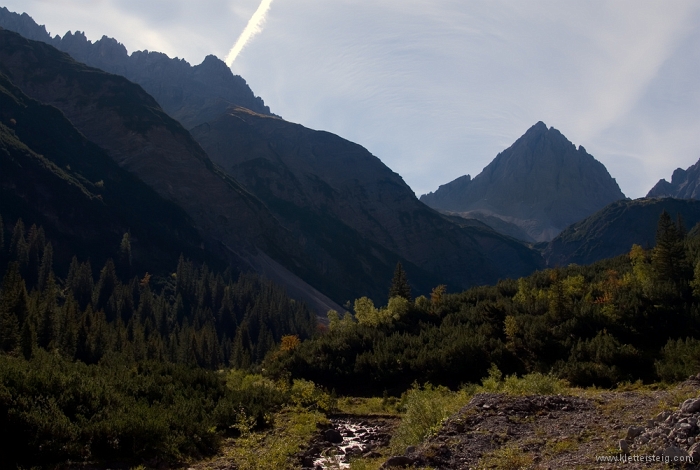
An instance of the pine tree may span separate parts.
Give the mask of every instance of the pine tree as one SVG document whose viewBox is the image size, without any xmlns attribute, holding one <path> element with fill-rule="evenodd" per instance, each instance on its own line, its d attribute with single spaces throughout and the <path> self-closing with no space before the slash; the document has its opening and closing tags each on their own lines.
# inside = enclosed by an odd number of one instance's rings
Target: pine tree
<svg viewBox="0 0 700 470">
<path fill-rule="evenodd" d="M 132 276 L 132 258 L 131 237 L 129 232 L 124 234 L 120 243 L 118 263 L 119 273 L 122 279 L 127 280 Z"/>
<path fill-rule="evenodd" d="M 0 347 L 6 351 L 14 351 L 19 345 L 21 326 L 27 318 L 29 313 L 29 300 L 24 279 L 20 276 L 19 262 L 12 262 L 9 266 L 6 274 L 3 280 L 2 289 L 0 293 Z"/>
<path fill-rule="evenodd" d="M 28 263 L 28 247 L 25 235 L 25 228 L 21 217 L 15 224 L 10 245 L 10 256 L 12 260 L 18 262 L 20 269 L 23 269 Z"/>
<path fill-rule="evenodd" d="M 69 293 L 61 310 L 60 320 L 61 320 L 59 331 L 59 347 L 63 355 L 70 359 L 74 359 L 77 351 L 79 320 L 78 304 L 70 293 Z"/>
<path fill-rule="evenodd" d="M 91 266 L 89 261 L 79 264 L 76 257 L 74 257 L 70 267 L 68 276 L 66 282 L 66 286 L 73 295 L 81 310 L 85 310 L 92 299 L 94 288 L 94 280 Z"/>
<path fill-rule="evenodd" d="M 56 347 L 58 341 L 60 322 L 58 317 L 59 313 L 59 309 L 57 303 L 58 288 L 54 279 L 53 272 L 49 272 L 48 278 L 44 289 L 41 293 L 39 305 L 37 333 L 40 347 L 48 349 Z"/>
<path fill-rule="evenodd" d="M 21 334 L 20 345 L 23 356 L 28 360 L 32 358 L 37 347 L 37 335 L 36 330 L 34 326 L 34 322 L 28 320 L 23 323 Z"/>
<path fill-rule="evenodd" d="M 28 263 L 23 272 L 25 280 L 30 290 L 37 285 L 39 272 L 41 268 L 41 263 L 46 242 L 43 228 L 39 228 L 34 223 L 30 228 L 27 238 L 28 254 Z"/>
<path fill-rule="evenodd" d="M 683 241 L 677 225 L 673 223 L 668 213 L 663 211 L 658 221 L 656 237 L 656 245 L 652 253 L 652 265 L 659 279 L 663 281 L 670 281 L 678 285 L 681 281 L 690 277 L 690 267 L 686 257 Z"/>
<path fill-rule="evenodd" d="M 49 241 L 45 246 L 38 274 L 38 282 L 37 287 L 39 291 L 44 291 L 46 288 L 50 277 L 53 277 L 53 250 L 52 245 Z"/>
<path fill-rule="evenodd" d="M 237 330 L 233 344 L 230 363 L 233 367 L 241 369 L 247 369 L 251 363 L 251 350 L 250 337 L 248 329 L 249 326 L 247 322 L 243 322 Z"/>
<path fill-rule="evenodd" d="M 93 296 L 93 305 L 96 310 L 104 308 L 115 289 L 119 283 L 116 273 L 116 271 L 113 260 L 110 257 L 107 261 L 105 265 L 101 271 L 99 280 L 95 288 Z"/>
<path fill-rule="evenodd" d="M 406 276 L 406 274 L 400 262 L 398 262 L 395 269 L 389 293 L 389 298 L 395 297 L 397 296 L 402 297 L 409 301 L 412 301 L 411 288 Z"/>
</svg>

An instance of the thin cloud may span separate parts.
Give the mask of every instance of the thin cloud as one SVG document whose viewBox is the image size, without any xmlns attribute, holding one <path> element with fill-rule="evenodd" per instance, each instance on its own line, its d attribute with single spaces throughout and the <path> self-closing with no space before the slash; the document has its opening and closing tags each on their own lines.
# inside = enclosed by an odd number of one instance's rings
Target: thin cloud
<svg viewBox="0 0 700 470">
<path fill-rule="evenodd" d="M 252 38 L 256 35 L 261 32 L 266 19 L 267 14 L 271 6 L 273 0 L 262 0 L 260 4 L 227 56 L 225 62 L 230 68 L 239 54 Z"/>
</svg>

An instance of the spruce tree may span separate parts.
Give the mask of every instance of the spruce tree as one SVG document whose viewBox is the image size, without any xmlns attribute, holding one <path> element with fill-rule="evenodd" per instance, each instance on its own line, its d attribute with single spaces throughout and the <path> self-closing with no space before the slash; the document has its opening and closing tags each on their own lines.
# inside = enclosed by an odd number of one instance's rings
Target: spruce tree
<svg viewBox="0 0 700 470">
<path fill-rule="evenodd" d="M 389 298 L 395 297 L 397 296 L 402 297 L 409 301 L 412 301 L 411 288 L 409 284 L 407 279 L 406 274 L 402 266 L 401 262 L 398 262 L 395 269 L 391 285 L 389 292 Z"/>
<path fill-rule="evenodd" d="M 24 357 L 28 360 L 32 358 L 37 347 L 37 335 L 36 330 L 34 326 L 34 322 L 27 320 L 22 327 L 20 343 L 22 353 Z"/>
<path fill-rule="evenodd" d="M 688 278 L 690 269 L 686 256 L 682 237 L 677 225 L 673 223 L 669 214 L 663 210 L 658 222 L 656 237 L 656 245 L 652 254 L 652 265 L 660 281 L 670 281 L 678 285 L 683 280 Z"/>
<path fill-rule="evenodd" d="M 15 224 L 10 245 L 10 256 L 12 260 L 18 262 L 21 270 L 28 265 L 28 246 L 26 241 L 24 224 L 21 218 Z"/>
<path fill-rule="evenodd" d="M 50 277 L 53 277 L 53 249 L 50 242 L 45 245 L 39 269 L 38 276 L 38 282 L 37 287 L 39 291 L 44 291 L 46 288 Z"/>
<path fill-rule="evenodd" d="M 120 245 L 118 263 L 119 274 L 122 279 L 127 280 L 132 276 L 132 258 L 131 237 L 129 231 L 123 235 Z"/>
<path fill-rule="evenodd" d="M 95 288 L 93 296 L 93 305 L 96 310 L 103 308 L 107 303 L 119 282 L 117 278 L 115 266 L 113 261 L 110 257 L 107 261 L 105 265 L 101 271 L 99 280 Z"/>
<path fill-rule="evenodd" d="M 9 266 L 6 274 L 3 280 L 2 289 L 0 293 L 0 347 L 4 350 L 8 352 L 16 350 L 19 346 L 20 334 L 20 329 L 22 325 L 27 318 L 29 313 L 29 300 L 25 283 L 20 274 L 19 265 L 17 262 L 12 262 Z"/>
</svg>

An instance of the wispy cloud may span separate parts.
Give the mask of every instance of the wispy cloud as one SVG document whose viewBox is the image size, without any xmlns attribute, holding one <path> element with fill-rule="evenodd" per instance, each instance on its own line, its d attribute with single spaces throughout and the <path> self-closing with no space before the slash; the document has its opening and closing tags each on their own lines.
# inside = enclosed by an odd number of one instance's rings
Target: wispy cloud
<svg viewBox="0 0 700 470">
<path fill-rule="evenodd" d="M 250 40 L 256 35 L 261 32 L 266 19 L 266 16 L 271 6 L 273 0 L 262 0 L 260 4 L 227 56 L 225 61 L 228 66 L 231 67 L 236 58 Z"/>
</svg>

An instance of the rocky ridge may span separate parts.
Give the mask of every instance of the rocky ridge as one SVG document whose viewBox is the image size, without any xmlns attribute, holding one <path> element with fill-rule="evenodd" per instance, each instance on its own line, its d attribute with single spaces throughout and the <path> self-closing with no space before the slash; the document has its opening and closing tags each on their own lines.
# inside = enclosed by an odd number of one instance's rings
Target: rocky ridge
<svg viewBox="0 0 700 470">
<path fill-rule="evenodd" d="M 699 161 L 685 170 L 679 168 L 674 171 L 670 182 L 662 178 L 648 193 L 646 197 L 655 198 L 670 197 L 684 199 L 700 199 L 700 161 Z"/>
<path fill-rule="evenodd" d="M 577 148 L 557 130 L 539 122 L 533 126 L 510 147 L 502 152 L 474 179 L 467 175 L 441 186 L 436 192 L 421 196 L 421 201 L 435 209 L 457 213 L 464 217 L 497 217 L 524 230 L 532 241 L 549 241 L 567 226 L 595 212 L 610 203 L 625 197 L 617 184 L 604 167 L 581 146 Z"/>
<path fill-rule="evenodd" d="M 340 236 L 354 232 L 361 238 L 397 255 L 424 272 L 408 271 L 410 279 L 426 278 L 425 273 L 459 288 L 496 281 L 505 277 L 520 277 L 543 265 L 538 254 L 517 241 L 488 229 L 454 224 L 419 202 L 404 180 L 363 147 L 328 132 L 317 131 L 274 117 L 261 115 L 242 108 L 236 108 L 214 120 L 192 130 L 193 137 L 200 143 L 212 160 L 263 201 L 290 230 L 300 231 L 306 240 L 321 243 L 334 230 Z M 393 269 L 397 261 L 381 269 Z M 373 271 L 365 270 L 365 276 L 373 276 Z"/>
<path fill-rule="evenodd" d="M 82 31 L 68 32 L 62 37 L 49 35 L 44 26 L 40 26 L 28 15 L 14 13 L 3 7 L 0 11 L 0 27 L 17 32 L 26 38 L 47 43 L 68 54 L 78 61 L 99 69 L 122 76 L 142 86 L 160 105 L 169 115 L 180 121 L 187 130 L 222 114 L 230 105 L 241 106 L 262 114 L 270 114 L 270 110 L 260 97 L 255 96 L 243 78 L 233 74 L 223 61 L 210 54 L 201 64 L 193 66 L 183 59 L 171 58 L 161 52 L 137 51 L 129 54 L 125 46 L 114 39 L 104 36 L 96 42 L 90 42 Z"/>
<path fill-rule="evenodd" d="M 245 203 L 263 202 L 262 213 L 270 211 L 276 220 L 254 234 L 255 246 L 263 248 L 264 254 L 254 253 L 257 270 L 280 272 L 279 264 L 341 303 L 366 294 L 382 303 L 396 261 L 402 262 L 418 292 L 425 293 L 439 283 L 457 289 L 527 274 L 544 265 L 540 255 L 514 240 L 491 231 L 451 224 L 419 202 L 403 180 L 360 146 L 328 133 L 314 131 L 244 107 L 234 107 L 214 118 L 223 109 L 197 103 L 199 117 L 189 122 L 167 106 L 161 95 L 156 95 L 156 101 L 187 126 L 205 119 L 212 119 L 194 129 L 194 135 L 212 159 L 223 168 L 223 176 L 240 189 L 243 196 L 254 196 Z M 142 149 L 154 148 L 136 134 L 134 139 L 114 135 L 120 124 L 103 129 L 104 119 L 93 119 L 94 115 L 67 104 L 69 100 L 56 94 L 67 90 L 63 83 L 47 91 L 25 79 L 21 87 L 32 86 L 26 92 L 38 99 L 59 107 L 80 130 L 127 165 L 142 165 Z M 103 62 L 95 63 L 117 73 L 130 74 L 109 57 L 123 57 L 123 49 L 104 39 L 102 45 L 109 48 L 95 55 Z M 135 131 L 143 124 L 150 133 L 149 117 L 128 115 L 133 109 L 112 95 L 112 104 L 118 104 Z M 171 175 L 153 166 L 138 173 L 149 184 L 168 184 Z M 61 39 L 63 45 L 76 44 L 85 46 L 87 40 L 71 35 Z M 211 57 L 202 65 L 223 72 L 224 65 Z M 199 226 L 203 231 L 220 230 L 220 226 L 210 221 Z M 240 238 L 248 240 L 251 229 L 241 227 Z M 198 203 L 199 196 L 191 195 L 182 204 Z M 156 148 L 170 142 L 162 135 Z M 347 163 L 332 171 L 340 159 Z M 253 220 L 251 228 L 255 229 L 261 224 Z M 191 181 L 183 180 L 183 187 L 191 186 Z M 225 205 L 237 205 L 235 197 Z M 151 99 L 148 108 L 158 109 Z M 278 243 L 275 238 L 285 238 L 285 243 Z M 143 87 L 149 89 L 146 82 L 141 80 Z"/>
<path fill-rule="evenodd" d="M 666 211 L 675 222 L 680 215 L 688 231 L 700 221 L 700 201 L 668 198 L 643 198 L 635 200 L 623 200 L 612 203 L 594 214 L 568 227 L 546 246 L 543 254 L 549 266 L 565 266 L 572 263 L 585 265 L 607 258 L 618 256 L 629 252 L 634 243 L 646 248 L 654 246 L 658 221 L 662 212 Z"/>
</svg>

